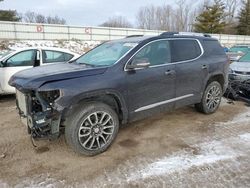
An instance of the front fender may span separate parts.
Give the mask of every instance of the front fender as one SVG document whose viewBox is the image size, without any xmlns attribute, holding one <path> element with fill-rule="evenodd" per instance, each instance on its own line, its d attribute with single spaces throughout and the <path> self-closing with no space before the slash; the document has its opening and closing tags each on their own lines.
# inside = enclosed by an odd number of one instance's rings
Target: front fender
<svg viewBox="0 0 250 188">
<path fill-rule="evenodd" d="M 118 91 L 110 89 L 104 89 L 106 90 L 101 90 L 84 93 L 78 94 L 80 95 L 75 96 L 69 101 L 68 102 L 66 106 L 61 106 L 60 101 L 60 100 L 56 102 L 55 106 L 60 107 L 62 110 L 62 118 L 64 119 L 71 115 L 76 107 L 80 105 L 84 101 L 88 101 L 95 100 L 92 98 L 100 98 L 100 96 L 104 96 L 108 95 L 113 97 L 118 103 L 121 111 L 122 113 L 122 124 L 126 124 L 128 121 L 128 108 L 126 104 L 126 102 L 122 94 Z"/>
</svg>

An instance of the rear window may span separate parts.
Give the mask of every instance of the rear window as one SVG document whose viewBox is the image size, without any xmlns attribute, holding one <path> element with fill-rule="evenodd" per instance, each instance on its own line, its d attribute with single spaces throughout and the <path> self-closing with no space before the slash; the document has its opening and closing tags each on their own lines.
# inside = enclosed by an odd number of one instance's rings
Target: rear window
<svg viewBox="0 0 250 188">
<path fill-rule="evenodd" d="M 222 47 L 218 41 L 214 40 L 204 40 L 204 49 L 206 54 L 209 55 L 225 55 L 224 49 Z"/>
<path fill-rule="evenodd" d="M 196 40 L 190 39 L 182 39 L 180 40 L 175 40 L 171 41 L 172 57 L 172 61 L 175 62 L 185 61 L 194 59 L 200 56 L 202 52 L 199 44 Z"/>
<path fill-rule="evenodd" d="M 66 53 L 57 51 L 47 50 L 43 50 L 43 63 L 46 64 L 51 63 L 62 62 L 66 62 L 73 58 L 73 55 L 71 54 Z"/>
</svg>

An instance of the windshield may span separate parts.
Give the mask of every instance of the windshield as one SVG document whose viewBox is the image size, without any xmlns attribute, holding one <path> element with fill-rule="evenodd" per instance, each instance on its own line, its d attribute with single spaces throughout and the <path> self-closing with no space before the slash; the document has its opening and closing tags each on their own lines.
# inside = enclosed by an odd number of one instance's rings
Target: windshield
<svg viewBox="0 0 250 188">
<path fill-rule="evenodd" d="M 240 52 L 243 52 L 244 53 L 248 52 L 250 48 L 247 46 L 235 46 L 229 49 L 230 52 L 238 52 L 236 53 Z"/>
<path fill-rule="evenodd" d="M 250 64 L 250 52 L 246 54 L 239 59 L 239 62 L 249 62 Z"/>
<path fill-rule="evenodd" d="M 93 66 L 110 66 L 114 64 L 125 54 L 130 50 L 135 47 L 138 43 L 132 42 L 107 42 L 97 47 L 80 57 L 80 58 L 76 60 L 76 63 L 81 64 L 85 64 Z"/>
</svg>

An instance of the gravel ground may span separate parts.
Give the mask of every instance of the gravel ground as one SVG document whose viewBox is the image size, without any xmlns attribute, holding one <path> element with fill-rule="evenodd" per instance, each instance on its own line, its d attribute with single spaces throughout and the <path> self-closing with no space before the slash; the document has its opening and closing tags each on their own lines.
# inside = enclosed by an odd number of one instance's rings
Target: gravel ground
<svg viewBox="0 0 250 188">
<path fill-rule="evenodd" d="M 24 127 L 19 120 L 15 107 L 15 101 L 13 96 L 1 96 L 0 101 L 0 187 L 33 187 L 37 188 L 44 187 L 138 187 L 250 187 L 250 108 L 239 102 L 231 105 L 224 102 L 218 112 L 208 116 L 196 112 L 193 107 L 186 107 L 173 112 L 163 114 L 131 124 L 121 129 L 115 142 L 107 152 L 94 157 L 86 157 L 75 154 L 67 146 L 63 136 L 54 142 L 44 141 L 37 142 L 38 148 L 33 147 Z"/>
</svg>

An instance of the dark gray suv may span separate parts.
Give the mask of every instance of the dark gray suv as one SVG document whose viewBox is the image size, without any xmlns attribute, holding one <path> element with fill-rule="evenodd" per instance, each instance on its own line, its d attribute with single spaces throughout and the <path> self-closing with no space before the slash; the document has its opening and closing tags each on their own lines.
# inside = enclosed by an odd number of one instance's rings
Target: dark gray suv
<svg viewBox="0 0 250 188">
<path fill-rule="evenodd" d="M 34 139 L 49 139 L 56 138 L 65 133 L 66 141 L 76 152 L 87 155 L 96 155 L 106 150 L 111 144 L 115 138 L 121 125 L 161 112 L 178 108 L 187 105 L 195 105 L 197 110 L 206 114 L 214 113 L 219 107 L 223 93 L 227 86 L 229 61 L 223 49 L 217 40 L 205 35 L 173 33 L 167 32 L 155 37 L 143 36 L 131 36 L 124 39 L 111 41 L 104 43 L 85 54 L 78 59 L 68 63 L 45 66 L 19 72 L 11 78 L 9 84 L 17 89 L 17 104 L 21 118 L 28 127 L 28 131 Z"/>
</svg>

